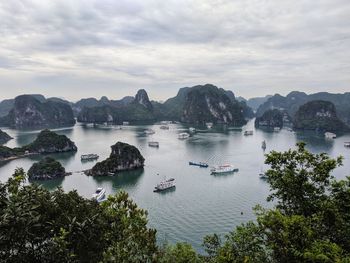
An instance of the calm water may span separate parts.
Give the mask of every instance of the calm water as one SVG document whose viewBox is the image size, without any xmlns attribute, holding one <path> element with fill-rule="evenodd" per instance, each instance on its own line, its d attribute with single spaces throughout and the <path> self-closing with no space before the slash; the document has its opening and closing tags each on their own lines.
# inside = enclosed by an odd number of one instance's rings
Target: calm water
<svg viewBox="0 0 350 263">
<path fill-rule="evenodd" d="M 54 130 L 58 133 L 66 135 L 75 142 L 78 148 L 78 152 L 73 154 L 69 153 L 57 154 L 52 155 L 64 165 L 67 171 L 74 172 L 72 175 L 59 180 L 47 181 L 42 184 L 47 188 L 52 189 L 61 185 L 65 191 L 76 189 L 82 195 L 89 198 L 97 187 L 104 187 L 110 195 L 121 189 L 127 191 L 136 203 L 149 212 L 149 225 L 157 229 L 159 241 L 177 242 L 182 241 L 191 243 L 198 251 L 202 251 L 201 245 L 202 239 L 205 235 L 214 233 L 223 234 L 233 229 L 236 225 L 254 218 L 252 209 L 256 204 L 267 205 L 265 200 L 268 193 L 268 186 L 264 181 L 260 180 L 258 174 L 263 169 L 264 153 L 261 148 L 261 141 L 266 139 L 267 147 L 266 152 L 273 150 L 283 151 L 295 146 L 296 142 L 302 140 L 308 143 L 308 147 L 313 153 L 326 152 L 332 156 L 343 155 L 345 159 L 343 167 L 337 169 L 334 174 L 338 179 L 350 175 L 350 150 L 343 146 L 344 141 L 350 141 L 350 134 L 340 137 L 333 141 L 329 141 L 320 136 L 313 133 L 294 133 L 283 130 L 278 133 L 271 133 L 255 130 L 254 136 L 243 136 L 242 131 L 236 131 L 221 127 L 214 127 L 210 132 L 203 127 L 197 127 L 198 131 L 190 138 L 186 140 L 177 140 L 177 134 L 186 131 L 187 127 L 175 124 L 170 125 L 170 130 L 161 130 L 158 125 L 136 126 L 127 126 L 120 130 L 113 126 L 90 127 L 79 124 L 72 128 Z M 95 162 L 80 162 L 80 154 L 95 153 L 100 155 L 100 161 L 110 155 L 110 146 L 118 141 L 126 142 L 138 147 L 146 160 L 144 170 L 140 171 L 125 172 L 113 177 L 87 177 L 79 171 L 91 168 Z M 240 169 L 236 174 L 212 176 L 209 169 L 201 168 L 187 165 L 189 160 L 196 161 L 205 161 L 212 165 L 226 163 L 232 163 Z M 17 166 L 28 170 L 32 163 L 39 160 L 43 156 L 36 156 L 0 164 L 0 180 L 5 182 Z M 8 129 L 3 129 L 15 138 L 8 143 L 9 147 L 21 146 L 33 141 L 39 131 L 19 131 Z M 176 180 L 176 189 L 163 193 L 153 193 L 153 187 L 165 177 L 169 178 L 173 176 Z M 158 140 L 160 145 L 159 149 L 148 147 L 148 140 Z M 152 128 L 157 132 L 153 135 L 148 137 L 141 134 L 146 128 Z M 253 121 L 247 124 L 247 129 L 253 129 Z"/>
</svg>

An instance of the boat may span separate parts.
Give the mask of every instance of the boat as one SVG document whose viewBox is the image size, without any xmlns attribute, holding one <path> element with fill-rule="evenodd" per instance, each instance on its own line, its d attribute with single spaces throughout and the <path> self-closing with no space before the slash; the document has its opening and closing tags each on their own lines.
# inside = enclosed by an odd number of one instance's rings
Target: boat
<svg viewBox="0 0 350 263">
<path fill-rule="evenodd" d="M 175 180 L 174 178 L 170 178 L 170 179 L 162 181 L 160 183 L 156 185 L 154 190 L 152 191 L 154 192 L 158 192 L 162 191 L 175 187 Z"/>
<path fill-rule="evenodd" d="M 190 137 L 190 134 L 186 133 L 181 133 L 179 134 L 178 135 L 178 139 L 186 139 Z"/>
<path fill-rule="evenodd" d="M 198 166 L 204 168 L 206 168 L 210 166 L 206 163 L 202 162 L 194 162 L 190 161 L 189 164 L 189 165 Z"/>
<path fill-rule="evenodd" d="M 330 139 L 335 139 L 336 138 L 336 134 L 335 134 L 331 132 L 327 132 L 323 135 L 325 135 L 325 138 Z"/>
<path fill-rule="evenodd" d="M 266 141 L 264 141 L 266 140 L 262 141 L 262 149 L 265 150 L 266 148 Z"/>
<path fill-rule="evenodd" d="M 189 130 L 189 132 L 194 133 L 196 132 L 196 129 L 194 127 L 190 127 Z"/>
<path fill-rule="evenodd" d="M 151 129 L 148 129 L 144 131 L 144 134 L 149 135 L 155 134 L 155 131 Z"/>
<path fill-rule="evenodd" d="M 346 147 L 350 147 L 350 142 L 344 142 L 344 146 Z"/>
<path fill-rule="evenodd" d="M 268 177 L 267 177 L 266 173 L 262 172 L 260 172 L 259 175 L 260 179 L 266 180 Z"/>
<path fill-rule="evenodd" d="M 129 122 L 128 121 L 124 121 L 123 120 L 122 125 L 125 126 L 129 125 Z"/>
<path fill-rule="evenodd" d="M 246 136 L 253 135 L 253 130 L 247 130 L 245 131 L 244 132 L 245 137 Z"/>
<path fill-rule="evenodd" d="M 92 196 L 92 198 L 99 202 L 101 202 L 105 197 L 106 190 L 103 188 L 97 188 L 95 192 Z"/>
<path fill-rule="evenodd" d="M 155 141 L 151 141 L 147 143 L 149 144 L 148 145 L 151 147 L 159 147 L 159 142 Z"/>
<path fill-rule="evenodd" d="M 226 173 L 237 172 L 238 170 L 238 168 L 235 168 L 233 165 L 227 164 L 223 165 L 221 165 L 213 167 L 211 170 L 212 174 L 222 174 Z"/>
<path fill-rule="evenodd" d="M 169 126 L 167 125 L 162 125 L 161 124 L 160 129 L 166 130 L 169 130 Z"/>
<path fill-rule="evenodd" d="M 208 129 L 211 129 L 213 127 L 213 123 L 211 122 L 207 122 L 206 125 Z"/>
<path fill-rule="evenodd" d="M 99 158 L 99 155 L 95 154 L 83 154 L 85 155 L 81 155 L 81 159 L 82 161 L 89 160 L 95 160 Z"/>
<path fill-rule="evenodd" d="M 274 127 L 274 132 L 278 132 L 282 129 L 280 127 Z"/>
</svg>

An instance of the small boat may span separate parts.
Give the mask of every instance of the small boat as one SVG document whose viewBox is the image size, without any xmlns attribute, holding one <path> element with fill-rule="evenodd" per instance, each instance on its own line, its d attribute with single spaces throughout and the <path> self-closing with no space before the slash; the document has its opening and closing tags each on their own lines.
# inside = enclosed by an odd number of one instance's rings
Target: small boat
<svg viewBox="0 0 350 263">
<path fill-rule="evenodd" d="M 166 130 L 169 130 L 169 126 L 167 125 L 162 125 L 161 124 L 160 129 Z"/>
<path fill-rule="evenodd" d="M 247 130 L 245 131 L 244 132 L 245 137 L 246 136 L 253 135 L 253 130 Z"/>
<path fill-rule="evenodd" d="M 155 131 L 151 129 L 148 129 L 144 131 L 144 134 L 149 135 L 155 134 Z"/>
<path fill-rule="evenodd" d="M 196 129 L 194 127 L 190 127 L 189 130 L 189 132 L 194 133 L 196 132 Z"/>
<path fill-rule="evenodd" d="M 206 168 L 210 166 L 206 163 L 202 162 L 194 162 L 190 161 L 189 164 L 189 165 L 198 166 L 204 168 Z"/>
<path fill-rule="evenodd" d="M 159 142 L 155 141 L 151 141 L 147 143 L 149 144 L 148 145 L 151 147 L 157 147 L 158 149 L 159 145 Z"/>
<path fill-rule="evenodd" d="M 95 192 L 92 196 L 92 198 L 99 202 L 101 202 L 105 197 L 106 190 L 103 188 L 97 188 Z"/>
<path fill-rule="evenodd" d="M 264 151 L 266 148 L 266 141 L 264 141 L 266 140 L 262 141 L 262 146 L 261 146 Z"/>
<path fill-rule="evenodd" d="M 266 180 L 268 177 L 267 177 L 266 173 L 262 172 L 260 172 L 259 175 L 260 179 Z"/>
<path fill-rule="evenodd" d="M 278 132 L 282 129 L 280 127 L 274 127 L 274 132 Z"/>
<path fill-rule="evenodd" d="M 350 142 L 344 142 L 344 146 L 346 147 L 350 147 Z"/>
<path fill-rule="evenodd" d="M 207 122 L 206 125 L 208 129 L 211 129 L 213 127 L 213 123 L 211 122 Z"/>
<path fill-rule="evenodd" d="M 124 121 L 123 120 L 122 125 L 125 126 L 129 125 L 129 122 L 128 121 Z"/>
<path fill-rule="evenodd" d="M 170 178 L 170 179 L 162 181 L 158 184 L 156 185 L 154 191 L 152 192 L 158 192 L 162 191 L 175 187 L 175 180 L 174 178 Z"/>
<path fill-rule="evenodd" d="M 212 174 L 222 174 L 226 173 L 237 172 L 238 170 L 238 168 L 236 168 L 232 165 L 228 164 L 224 165 L 222 165 L 216 166 L 211 169 Z"/>
<path fill-rule="evenodd" d="M 99 158 L 99 155 L 95 154 L 83 154 L 85 155 L 81 155 L 81 159 L 82 161 L 91 160 L 95 160 Z"/>
<path fill-rule="evenodd" d="M 190 134 L 186 133 L 181 133 L 179 134 L 178 135 L 178 139 L 186 139 L 190 137 Z"/>
<path fill-rule="evenodd" d="M 336 134 L 335 134 L 331 132 L 327 132 L 324 134 L 325 138 L 330 139 L 335 139 L 336 138 Z"/>
</svg>

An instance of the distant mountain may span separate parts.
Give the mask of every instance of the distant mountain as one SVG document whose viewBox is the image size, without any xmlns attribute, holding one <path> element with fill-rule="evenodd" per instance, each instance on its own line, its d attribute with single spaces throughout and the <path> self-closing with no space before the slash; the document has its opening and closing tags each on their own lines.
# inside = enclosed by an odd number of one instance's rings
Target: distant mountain
<svg viewBox="0 0 350 263">
<path fill-rule="evenodd" d="M 349 127 L 346 126 L 337 116 L 336 109 L 333 103 L 327 101 L 317 100 L 308 102 L 300 107 L 296 113 L 294 119 L 293 124 L 295 129 L 311 130 L 326 131 L 349 131 Z"/>
<path fill-rule="evenodd" d="M 256 118 L 255 121 L 255 127 L 260 128 L 276 128 L 274 127 L 282 128 L 284 124 L 284 118 L 287 118 L 288 122 L 290 121 L 288 116 L 285 115 L 287 114 L 277 109 L 273 109 L 265 112 L 264 113 L 262 116 Z"/>
<path fill-rule="evenodd" d="M 254 110 L 255 112 L 259 107 L 259 106 L 266 102 L 268 99 L 272 97 L 272 95 L 268 95 L 264 97 L 257 97 L 251 98 L 246 101 L 248 106 Z"/>
<path fill-rule="evenodd" d="M 11 110 L 14 107 L 15 99 L 7 99 L 0 102 L 0 117 L 6 116 Z M 44 102 L 46 100 L 44 96 L 40 94 L 28 94 L 28 95 L 33 97 L 40 101 L 40 102 Z"/>
<path fill-rule="evenodd" d="M 328 101 L 333 103 L 336 109 L 337 115 L 341 120 L 349 125 L 350 123 L 350 92 L 342 94 L 335 94 L 324 92 L 317 93 L 308 95 L 306 93 L 294 91 L 290 93 L 285 97 L 278 94 L 275 95 L 270 98 L 258 108 L 256 115 L 260 116 L 266 111 L 270 109 L 277 109 L 286 110 L 291 117 L 293 118 L 295 114 L 298 110 L 300 106 L 310 101 L 317 100 L 321 100 Z"/>
<path fill-rule="evenodd" d="M 71 107 L 65 103 L 52 101 L 46 101 L 44 97 L 38 97 L 31 95 L 22 95 L 15 98 L 14 105 L 10 112 L 5 116 L 0 118 L 0 125 L 13 127 L 18 128 L 27 128 L 48 127 L 52 127 L 67 126 L 74 125 L 75 121 Z"/>
</svg>

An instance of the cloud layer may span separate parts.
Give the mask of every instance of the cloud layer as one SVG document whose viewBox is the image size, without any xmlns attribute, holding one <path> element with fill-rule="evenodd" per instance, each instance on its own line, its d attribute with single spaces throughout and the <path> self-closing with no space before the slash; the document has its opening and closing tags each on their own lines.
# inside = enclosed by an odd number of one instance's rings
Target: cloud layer
<svg viewBox="0 0 350 263">
<path fill-rule="evenodd" d="M 59 96 L 75 100 L 81 97 L 106 95 L 113 99 L 134 93 L 139 88 L 145 88 L 153 99 L 162 99 L 174 95 L 180 87 L 208 83 L 212 83 L 247 97 L 275 93 L 285 94 L 292 90 L 300 90 L 308 92 L 322 91 L 339 92 L 350 91 L 350 2 L 346 0 L 295 1 L 291 0 L 211 0 L 176 1 L 148 0 L 117 0 L 53 1 L 5 0 L 0 2 L 0 99 L 11 97 L 23 93 L 41 93 L 48 96 Z"/>
</svg>

